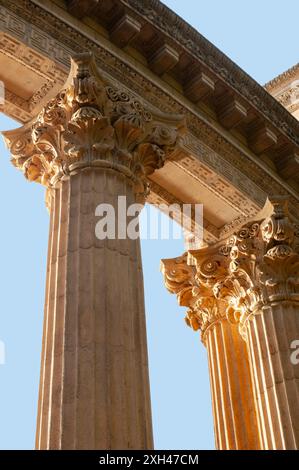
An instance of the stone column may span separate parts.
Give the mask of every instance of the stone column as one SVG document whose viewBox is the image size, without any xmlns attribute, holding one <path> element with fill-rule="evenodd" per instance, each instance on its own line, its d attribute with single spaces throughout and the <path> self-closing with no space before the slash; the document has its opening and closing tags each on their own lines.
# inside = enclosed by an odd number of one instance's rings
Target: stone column
<svg viewBox="0 0 299 470">
<path fill-rule="evenodd" d="M 186 318 L 186 323 L 195 330 L 201 330 L 201 338 L 207 349 L 214 421 L 215 442 L 217 450 L 260 449 L 260 434 L 257 421 L 255 404 L 247 351 L 245 342 L 239 333 L 238 322 L 233 318 L 232 311 L 228 316 L 227 311 L 228 305 L 225 299 L 219 299 L 214 295 L 213 288 L 214 271 L 218 265 L 217 250 L 200 249 L 200 258 L 191 260 L 194 263 L 198 263 L 196 268 L 187 264 L 187 256 L 168 260 L 162 260 L 162 269 L 165 279 L 166 286 L 170 292 L 177 294 L 179 304 L 189 308 Z M 219 266 L 220 271 L 225 268 Z"/>
<path fill-rule="evenodd" d="M 174 266 L 169 273 L 166 268 L 166 286 L 173 292 L 177 292 L 180 304 L 189 306 L 188 321 L 193 327 L 202 329 L 209 355 L 216 432 L 218 447 L 223 449 L 223 442 L 231 431 L 233 422 L 226 404 L 230 403 L 233 414 L 251 416 L 251 422 L 246 418 L 237 429 L 245 428 L 247 435 L 240 448 L 249 444 L 254 435 L 259 436 L 261 449 L 299 449 L 299 366 L 293 349 L 299 338 L 299 221 L 288 212 L 287 198 L 277 197 L 269 201 L 256 221 L 250 221 L 230 237 L 210 247 L 189 252 L 188 266 L 185 258 L 183 271 L 178 273 Z M 231 339 L 224 331 L 224 321 L 220 317 L 238 325 L 239 335 L 230 330 Z M 235 358 L 243 360 L 237 368 Z M 182 262 L 177 259 L 176 263 L 179 267 Z"/>
<path fill-rule="evenodd" d="M 292 360 L 292 343 L 299 340 L 299 221 L 289 214 L 286 198 L 274 198 L 267 206 L 265 211 L 267 215 L 257 226 L 254 232 L 245 227 L 242 233 L 242 238 L 237 237 L 231 249 L 231 260 L 230 271 L 238 286 L 238 290 L 235 294 L 235 303 L 238 303 L 241 314 L 241 331 L 247 341 L 257 399 L 257 404 L 264 449 L 299 449 L 299 365 Z"/>
<path fill-rule="evenodd" d="M 14 164 L 22 170 L 27 178 L 44 184 L 48 189 L 51 222 L 49 245 L 43 340 L 36 440 L 36 449 L 153 449 L 142 271 L 139 238 L 127 236 L 127 221 L 123 219 L 114 226 L 113 210 L 118 215 L 119 196 L 125 197 L 125 210 L 137 201 L 143 203 L 149 191 L 147 176 L 161 166 L 176 144 L 183 122 L 181 116 L 167 116 L 144 107 L 142 103 L 129 96 L 125 91 L 114 87 L 105 80 L 97 69 L 91 55 L 83 54 L 73 59 L 70 75 L 62 92 L 48 103 L 37 118 L 23 128 L 4 133 L 11 151 Z M 100 215 L 106 217 L 107 226 L 100 219 Z M 100 220 L 103 226 L 101 231 L 96 225 Z"/>
<path fill-rule="evenodd" d="M 231 449 L 240 450 L 260 450 L 260 435 L 255 408 L 255 404 L 245 341 L 241 340 L 238 330 L 238 325 L 232 324 L 224 317 L 221 321 L 215 321 L 206 332 L 204 341 L 207 347 L 212 395 L 213 411 L 215 423 L 215 438 L 217 448 L 221 450 Z"/>
</svg>

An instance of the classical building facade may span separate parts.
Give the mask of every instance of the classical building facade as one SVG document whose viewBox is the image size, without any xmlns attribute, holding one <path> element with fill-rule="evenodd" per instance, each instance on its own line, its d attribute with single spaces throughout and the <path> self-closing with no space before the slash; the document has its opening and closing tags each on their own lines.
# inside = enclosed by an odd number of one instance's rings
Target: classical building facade
<svg viewBox="0 0 299 470">
<path fill-rule="evenodd" d="M 102 203 L 116 207 L 119 196 L 126 196 L 127 205 L 147 202 L 164 206 L 202 203 L 204 208 L 202 245 L 173 259 L 163 260 L 161 267 L 167 289 L 177 295 L 179 304 L 186 308 L 186 323 L 199 333 L 208 353 L 216 445 L 217 449 L 299 449 L 299 366 L 292 358 L 294 341 L 299 340 L 299 223 L 298 219 L 299 179 L 298 66 L 261 87 L 197 32 L 157 0 L 65 0 L 0 0 L 0 51 L 1 79 L 5 85 L 4 113 L 20 122 L 23 127 L 3 133 L 14 164 L 28 180 L 45 185 L 50 224 L 44 326 L 36 441 L 36 449 L 151 449 L 153 445 L 148 372 L 142 272 L 139 239 L 120 238 L 99 240 L 95 235 L 95 208 Z M 123 288 L 115 296 L 115 285 Z"/>
</svg>

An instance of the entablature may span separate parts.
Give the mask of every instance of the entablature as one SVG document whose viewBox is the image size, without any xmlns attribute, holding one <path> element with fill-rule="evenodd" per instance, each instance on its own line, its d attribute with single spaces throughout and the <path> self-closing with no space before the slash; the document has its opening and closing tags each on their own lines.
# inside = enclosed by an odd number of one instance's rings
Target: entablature
<svg viewBox="0 0 299 470">
<path fill-rule="evenodd" d="M 151 202 L 203 202 L 205 209 L 205 239 L 209 243 L 222 236 L 248 217 L 253 217 L 263 205 L 267 195 L 290 195 L 290 211 L 296 212 L 298 188 L 299 123 L 260 86 L 205 39 L 161 3 L 155 0 L 140 2 L 133 0 L 108 0 L 104 2 L 62 1 L 24 1 L 0 0 L 0 55 L 2 80 L 7 84 L 4 112 L 24 124 L 38 113 L 44 103 L 59 90 L 68 73 L 70 55 L 87 50 L 93 52 L 98 64 L 109 79 L 122 86 L 130 93 L 163 111 L 185 114 L 188 132 L 173 160 L 151 176 L 152 184 Z"/>
</svg>

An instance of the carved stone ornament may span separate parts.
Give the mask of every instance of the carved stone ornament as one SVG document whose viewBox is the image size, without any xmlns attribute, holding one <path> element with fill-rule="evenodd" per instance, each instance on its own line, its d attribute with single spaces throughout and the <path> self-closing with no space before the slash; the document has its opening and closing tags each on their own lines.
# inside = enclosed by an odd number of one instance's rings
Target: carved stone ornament
<svg viewBox="0 0 299 470">
<path fill-rule="evenodd" d="M 54 187 L 59 180 L 83 168 L 92 167 L 100 167 L 121 172 L 131 180 L 136 193 L 141 196 L 146 196 L 148 189 L 147 176 L 163 166 L 164 162 L 170 155 L 185 129 L 185 122 L 182 115 L 165 114 L 143 106 L 141 102 L 131 97 L 122 89 L 114 87 L 103 78 L 95 63 L 93 56 L 88 52 L 73 57 L 69 76 L 61 92 L 46 105 L 37 117 L 21 128 L 11 131 L 4 132 L 5 141 L 11 152 L 13 164 L 23 171 L 27 180 L 39 182 L 49 188 Z"/>
<path fill-rule="evenodd" d="M 278 197 L 267 201 L 258 221 L 249 222 L 229 238 L 214 245 L 197 250 L 191 251 L 179 258 L 162 260 L 162 271 L 164 275 L 166 287 L 171 292 L 177 294 L 180 305 L 190 307 L 187 316 L 187 323 L 196 330 L 201 328 L 203 336 L 208 326 L 224 317 L 233 322 L 239 322 L 241 335 L 246 339 L 246 324 L 252 315 L 262 313 L 263 309 L 279 302 L 299 302 L 299 221 L 293 219 L 288 210 L 287 198 Z"/>
<path fill-rule="evenodd" d="M 186 323 L 196 331 L 201 329 L 203 341 L 205 333 L 208 327 L 225 316 L 226 312 L 224 302 L 218 302 L 213 291 L 213 284 L 209 280 L 209 271 L 214 268 L 209 261 L 202 263 L 202 270 L 207 273 L 206 282 L 201 282 L 200 278 L 200 274 L 194 266 L 188 264 L 188 255 L 186 253 L 180 257 L 171 259 L 164 259 L 161 263 L 161 270 L 164 276 L 166 288 L 172 293 L 176 293 L 179 305 L 188 307 L 185 319 Z"/>
</svg>

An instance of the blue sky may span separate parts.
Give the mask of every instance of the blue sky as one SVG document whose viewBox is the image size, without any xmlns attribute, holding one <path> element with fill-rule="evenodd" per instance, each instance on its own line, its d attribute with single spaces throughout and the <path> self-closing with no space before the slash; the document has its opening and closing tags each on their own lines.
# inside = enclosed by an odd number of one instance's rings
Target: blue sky
<svg viewBox="0 0 299 470">
<path fill-rule="evenodd" d="M 44 203 L 44 189 L 38 185 L 28 183 L 24 178 L 9 162 L 9 154 L 0 140 L 0 199 L 1 219 L 0 242 L 1 250 L 0 279 L 1 285 L 0 308 L 0 341 L 5 342 L 6 358 L 5 364 L 0 366 L 0 449 L 29 449 L 34 447 L 34 440 L 39 372 L 48 228 L 48 215 Z M 214 449 L 213 429 L 206 352 L 200 341 L 199 336 L 184 324 L 184 309 L 177 306 L 176 299 L 165 290 L 159 268 L 161 258 L 174 257 L 183 253 L 183 240 L 143 240 L 142 247 L 144 270 L 151 387 L 155 445 L 156 449 Z M 298 62 L 297 37 L 299 10 L 299 0 L 252 0 L 248 3 L 237 0 L 169 0 L 164 2 L 197 29 L 262 85 L 272 78 Z M 0 130 L 17 127 L 15 123 L 0 114 Z"/>
</svg>

